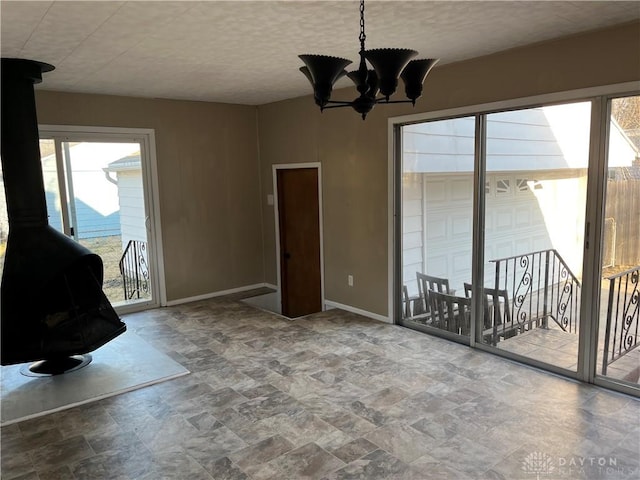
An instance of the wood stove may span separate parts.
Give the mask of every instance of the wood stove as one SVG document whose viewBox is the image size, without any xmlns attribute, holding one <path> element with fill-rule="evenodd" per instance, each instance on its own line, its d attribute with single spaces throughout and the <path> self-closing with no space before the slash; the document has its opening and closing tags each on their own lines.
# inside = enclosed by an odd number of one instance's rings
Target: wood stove
<svg viewBox="0 0 640 480">
<path fill-rule="evenodd" d="M 0 360 L 1 365 L 41 361 L 30 370 L 39 374 L 59 374 L 88 361 L 81 356 L 96 349 L 124 332 L 127 328 L 116 313 L 102 290 L 103 265 L 100 257 L 48 225 L 44 186 L 41 166 L 38 129 L 33 84 L 41 82 L 43 73 L 55 68 L 45 63 L 21 59 L 3 58 L 1 65 L 1 154 L 9 227 L 9 232 L 0 292 L 0 325 L 1 329 Z"/>
</svg>

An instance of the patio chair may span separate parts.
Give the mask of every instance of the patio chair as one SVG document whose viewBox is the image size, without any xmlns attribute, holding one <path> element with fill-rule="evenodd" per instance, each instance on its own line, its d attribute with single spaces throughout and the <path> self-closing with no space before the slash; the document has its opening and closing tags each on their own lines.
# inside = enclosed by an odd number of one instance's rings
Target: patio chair
<svg viewBox="0 0 640 480">
<path fill-rule="evenodd" d="M 500 337 L 509 338 L 516 335 L 519 326 L 514 324 L 512 320 L 508 295 L 507 290 L 489 288 L 485 287 L 483 290 L 484 294 L 484 313 L 485 339 L 490 341 L 491 345 L 496 345 Z"/>
<path fill-rule="evenodd" d="M 422 308 L 422 304 L 420 296 L 409 296 L 408 291 L 408 287 L 404 284 L 402 288 L 403 298 L 403 318 L 410 318 L 423 313 Z"/>
<path fill-rule="evenodd" d="M 432 320 L 432 326 L 451 332 L 462 335 L 469 335 L 470 329 L 471 307 L 471 299 L 466 297 L 460 297 L 435 291 L 430 291 L 429 296 Z"/>
<path fill-rule="evenodd" d="M 429 294 L 433 291 L 441 293 L 450 294 L 455 293 L 450 290 L 448 279 L 424 274 L 416 271 L 419 295 L 422 300 L 425 312 L 430 312 L 430 307 Z"/>
<path fill-rule="evenodd" d="M 483 309 L 483 326 L 485 330 L 485 337 L 495 345 L 501 336 L 509 338 L 517 334 L 518 325 L 514 326 L 512 320 L 508 292 L 504 289 L 496 289 L 484 287 L 483 290 L 484 294 Z M 465 297 L 471 300 L 472 294 L 472 284 L 464 282 Z"/>
<path fill-rule="evenodd" d="M 407 286 L 403 285 L 402 289 L 403 297 L 403 317 L 408 319 L 411 315 L 411 311 L 409 298 Z"/>
</svg>

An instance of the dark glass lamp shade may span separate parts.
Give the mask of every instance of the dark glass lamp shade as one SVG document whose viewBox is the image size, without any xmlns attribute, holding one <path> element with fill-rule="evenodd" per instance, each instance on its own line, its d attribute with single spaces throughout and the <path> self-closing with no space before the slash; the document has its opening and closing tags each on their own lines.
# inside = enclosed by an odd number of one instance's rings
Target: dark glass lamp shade
<svg viewBox="0 0 640 480">
<path fill-rule="evenodd" d="M 415 101 L 422 95 L 423 85 L 425 78 L 433 67 L 438 61 L 438 59 L 421 59 L 410 61 L 402 72 L 401 77 L 405 85 L 405 93 L 415 106 Z"/>
<path fill-rule="evenodd" d="M 337 80 L 346 74 L 344 68 L 352 62 L 346 59 L 336 57 L 320 55 L 299 55 L 299 58 L 305 63 L 305 67 L 300 68 L 303 74 L 308 78 L 312 85 L 314 90 L 314 97 L 317 104 L 322 107 L 329 101 L 332 91 L 333 86 Z"/>
<path fill-rule="evenodd" d="M 362 78 L 363 74 L 359 69 L 351 72 L 346 75 L 353 81 L 359 92 L 371 98 L 375 98 L 379 91 L 378 78 L 375 70 L 368 70 L 367 73 L 366 78 Z"/>
<path fill-rule="evenodd" d="M 395 91 L 397 87 L 400 74 L 412 58 L 416 56 L 419 52 L 409 49 L 382 48 L 369 50 L 364 52 L 365 58 L 373 67 L 378 77 L 380 92 L 388 99 Z"/>
</svg>

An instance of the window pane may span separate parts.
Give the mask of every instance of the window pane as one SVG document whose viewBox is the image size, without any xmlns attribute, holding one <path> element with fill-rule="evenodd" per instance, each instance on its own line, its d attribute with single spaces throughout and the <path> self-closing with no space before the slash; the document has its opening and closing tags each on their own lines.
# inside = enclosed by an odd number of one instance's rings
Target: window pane
<svg viewBox="0 0 640 480">
<path fill-rule="evenodd" d="M 40 139 L 40 150 L 47 211 L 49 225 L 61 232 L 64 233 L 62 218 L 62 209 L 60 192 L 59 187 L 57 161 L 56 163 L 55 143 L 53 139 Z"/>
<path fill-rule="evenodd" d="M 640 96 L 612 99 L 611 106 L 611 119 L 609 127 L 608 174 L 606 190 L 603 246 L 602 259 L 601 306 L 599 314 L 599 344 L 597 373 L 638 385 L 640 374 L 639 321 L 640 307 Z"/>
<path fill-rule="evenodd" d="M 145 209 L 140 146 L 137 142 L 124 143 L 83 141 L 79 142 L 62 142 L 62 151 L 64 156 L 68 194 L 68 208 L 73 235 L 77 241 L 102 258 L 104 270 L 103 290 L 111 303 L 116 306 L 150 300 L 152 296 L 150 279 L 146 222 L 147 214 Z"/>
<path fill-rule="evenodd" d="M 404 296 L 403 324 L 414 328 L 443 330 L 457 335 L 468 336 L 470 325 L 470 300 L 465 292 L 465 283 L 471 283 L 473 184 L 475 121 L 473 116 L 411 125 L 403 127 L 402 188 L 402 269 Z"/>
<path fill-rule="evenodd" d="M 579 103 L 496 113 L 487 116 L 487 144 L 486 177 L 488 184 L 496 186 L 486 196 L 484 307 L 481 341 L 537 360 L 575 371 L 577 363 L 579 317 L 589 141 L 590 103 Z"/>
</svg>

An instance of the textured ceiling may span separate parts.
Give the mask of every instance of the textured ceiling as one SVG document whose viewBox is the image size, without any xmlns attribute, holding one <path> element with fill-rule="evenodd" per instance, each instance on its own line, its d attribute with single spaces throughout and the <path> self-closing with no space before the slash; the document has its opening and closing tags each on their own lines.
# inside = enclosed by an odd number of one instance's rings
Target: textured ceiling
<svg viewBox="0 0 640 480">
<path fill-rule="evenodd" d="M 296 55 L 304 53 L 327 54 L 357 60 L 359 25 L 358 1 L 353 0 L 331 1 L 120 1 L 11 1 L 1 0 L 1 56 L 37 59 L 56 65 L 56 70 L 46 75 L 42 87 L 51 90 L 212 101 L 257 105 L 310 93 L 310 85 L 298 69 L 302 64 Z M 366 1 L 367 48 L 390 47 L 412 48 L 420 52 L 420 58 L 439 57 L 441 65 L 536 42 L 640 19 L 640 2 L 592 1 L 516 1 L 512 2 L 456 1 Z M 349 80 L 343 79 L 337 86 L 349 86 Z"/>
</svg>

